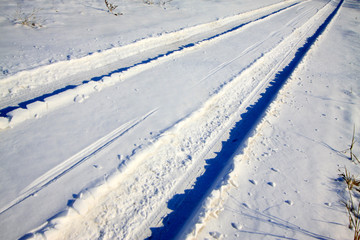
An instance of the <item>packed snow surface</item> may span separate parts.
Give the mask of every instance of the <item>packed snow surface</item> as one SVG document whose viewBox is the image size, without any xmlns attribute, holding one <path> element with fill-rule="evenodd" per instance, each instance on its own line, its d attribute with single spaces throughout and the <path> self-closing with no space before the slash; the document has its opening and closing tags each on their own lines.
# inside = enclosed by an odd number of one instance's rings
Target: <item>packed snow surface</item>
<svg viewBox="0 0 360 240">
<path fill-rule="evenodd" d="M 121 0 L 108 2 L 118 6 L 110 13 L 103 0 L 69 1 L 56 0 L 47 1 L 1 1 L 0 76 L 0 239 L 283 239 L 343 239 L 352 237 L 344 202 L 348 200 L 345 184 L 338 176 L 346 169 L 356 176 L 360 174 L 358 162 L 349 160 L 349 147 L 354 137 L 353 153 L 360 156 L 360 95 L 360 2 L 353 0 L 286 0 L 167 1 Z"/>
</svg>

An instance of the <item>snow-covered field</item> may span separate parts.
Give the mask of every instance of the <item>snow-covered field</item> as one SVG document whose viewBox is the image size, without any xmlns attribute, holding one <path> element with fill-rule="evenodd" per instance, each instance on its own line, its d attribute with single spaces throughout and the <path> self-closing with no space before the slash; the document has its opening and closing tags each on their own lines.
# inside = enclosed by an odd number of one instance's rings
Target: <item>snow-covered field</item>
<svg viewBox="0 0 360 240">
<path fill-rule="evenodd" d="M 356 0 L 243 0 L 151 1 L 147 4 L 142 0 L 116 0 L 108 2 L 119 6 L 110 14 L 103 0 L 69 1 L 0 1 L 0 69 L 0 239 L 300 239 L 352 239 L 353 232 L 348 228 L 348 217 L 343 201 L 347 201 L 346 185 L 338 176 L 347 169 L 356 176 L 360 174 L 359 165 L 349 160 L 349 149 L 355 125 L 354 155 L 360 155 L 360 37 L 360 2 Z M 30 27 L 20 24 L 27 17 Z"/>
</svg>

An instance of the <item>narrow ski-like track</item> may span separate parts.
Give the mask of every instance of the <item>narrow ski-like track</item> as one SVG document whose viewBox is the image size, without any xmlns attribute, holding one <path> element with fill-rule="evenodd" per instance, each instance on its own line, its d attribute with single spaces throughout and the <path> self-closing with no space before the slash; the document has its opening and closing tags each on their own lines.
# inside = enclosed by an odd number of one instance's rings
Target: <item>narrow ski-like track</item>
<svg viewBox="0 0 360 240">
<path fill-rule="evenodd" d="M 101 151 L 102 151 L 116 140 L 156 112 L 156 109 L 152 110 L 152 111 L 141 117 L 128 122 L 122 125 L 113 131 L 93 143 L 79 152 L 67 159 L 63 162 L 50 170 L 38 178 L 25 188 L 18 197 L 8 204 L 0 209 L 0 214 L 1 214 L 30 197 L 34 195 L 50 184 L 54 182 L 62 176 L 74 168 L 90 158 L 94 156 Z"/>
</svg>

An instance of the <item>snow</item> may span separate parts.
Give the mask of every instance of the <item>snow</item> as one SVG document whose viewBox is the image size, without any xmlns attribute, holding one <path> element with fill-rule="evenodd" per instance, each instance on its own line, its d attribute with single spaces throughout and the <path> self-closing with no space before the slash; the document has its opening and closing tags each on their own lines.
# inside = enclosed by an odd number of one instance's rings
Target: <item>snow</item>
<svg viewBox="0 0 360 240">
<path fill-rule="evenodd" d="M 342 152 L 350 143 L 354 124 L 359 123 L 359 95 L 355 89 L 359 88 L 358 82 L 359 66 L 353 63 L 358 62 L 359 55 L 345 53 L 351 49 L 355 52 L 360 49 L 354 43 L 358 30 L 357 22 L 357 10 L 347 6 L 346 1 L 337 18 L 325 35 L 321 37 L 295 72 L 268 111 L 267 115 L 257 128 L 256 135 L 252 137 L 242 153 L 234 157 L 234 164 L 230 179 L 220 187 L 221 197 L 216 192 L 208 201 L 220 202 L 221 213 L 214 217 L 210 215 L 215 211 L 206 205 L 203 211 L 207 211 L 205 220 L 199 221 L 198 233 L 188 238 L 205 239 L 214 237 L 214 232 L 225 239 L 268 239 L 275 238 L 298 239 L 348 239 L 352 237 L 351 231 L 347 229 L 348 221 L 341 201 L 345 199 L 342 184 L 337 182 L 338 176 L 346 168 L 358 174 L 358 166 L 349 161 L 347 154 Z M 350 37 L 345 32 L 352 32 L 354 36 Z M 230 183 L 236 181 L 236 186 Z"/>
<path fill-rule="evenodd" d="M 2 75 L 0 81 L 0 194 L 0 239 L 7 239 L 174 239 L 233 239 L 296 238 L 342 239 L 351 237 L 346 210 L 341 201 L 345 199 L 344 185 L 337 176 L 345 167 L 355 174 L 359 172 L 358 165 L 350 161 L 343 150 L 349 147 L 354 127 L 360 122 L 359 77 L 359 3 L 355 1 L 290 0 L 286 1 L 170 1 L 164 4 L 146 4 L 142 1 L 114 1 L 122 15 L 116 16 L 107 12 L 103 0 L 69 1 L 52 0 L 47 3 L 40 1 L 1 2 L 0 27 L 4 36 L 0 40 Z M 17 11 L 30 12 L 37 9 L 37 28 L 15 24 L 13 14 Z M 355 155 L 360 153 L 355 143 Z M 357 131 L 354 139 L 360 139 Z"/>
</svg>

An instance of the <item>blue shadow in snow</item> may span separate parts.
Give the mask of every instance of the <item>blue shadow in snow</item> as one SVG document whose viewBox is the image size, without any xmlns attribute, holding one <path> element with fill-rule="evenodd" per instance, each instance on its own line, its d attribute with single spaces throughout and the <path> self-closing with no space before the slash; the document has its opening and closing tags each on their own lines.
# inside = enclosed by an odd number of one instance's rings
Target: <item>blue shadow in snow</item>
<svg viewBox="0 0 360 240">
<path fill-rule="evenodd" d="M 121 73 L 126 71 L 137 66 L 146 64 L 154 61 L 163 57 L 165 57 L 177 52 L 179 52 L 185 49 L 193 47 L 198 44 L 204 42 L 217 38 L 226 34 L 237 30 L 253 22 L 264 19 L 272 15 L 299 4 L 300 3 L 295 3 L 291 5 L 275 11 L 251 21 L 246 22 L 223 32 L 204 39 L 198 41 L 193 43 L 189 43 L 185 45 L 178 47 L 177 49 L 171 50 L 165 53 L 147 59 L 134 64 L 130 66 L 125 67 L 114 70 L 106 74 L 100 76 L 94 77 L 89 80 L 83 81 L 82 84 L 85 84 L 91 81 L 95 82 L 99 81 L 105 77 L 108 77 L 116 73 Z M 11 111 L 20 107 L 26 109 L 26 105 L 33 103 L 37 101 L 45 101 L 45 98 L 61 93 L 70 89 L 75 89 L 78 85 L 69 85 L 55 91 L 51 93 L 48 93 L 38 97 L 20 103 L 16 106 L 9 106 L 0 110 L 0 117 L 6 117 L 7 113 Z"/>
<path fill-rule="evenodd" d="M 239 149 L 260 121 L 268 107 L 277 95 L 279 91 L 293 72 L 319 36 L 322 34 L 341 6 L 344 0 L 341 0 L 334 10 L 312 36 L 307 39 L 305 44 L 297 50 L 295 56 L 287 66 L 276 74 L 274 79 L 269 86 L 261 96 L 256 103 L 247 108 L 247 112 L 241 115 L 241 119 L 230 131 L 230 138 L 226 141 L 222 142 L 222 147 L 220 152 L 218 152 L 216 157 L 206 160 L 206 165 L 204 174 L 196 179 L 195 184 L 192 189 L 186 190 L 184 194 L 175 195 L 168 203 L 168 208 L 173 211 L 163 219 L 163 227 L 155 228 L 151 228 L 152 234 L 148 239 L 172 239 L 176 238 L 186 224 L 190 221 L 201 205 L 203 201 L 214 188 L 216 188 L 216 183 L 225 176 L 220 175 L 226 167 L 232 165 L 232 155 L 242 149 Z M 319 239 L 326 239 L 326 238 L 312 234 L 307 235 Z"/>
<path fill-rule="evenodd" d="M 43 101 L 48 97 L 53 96 L 71 89 L 73 89 L 78 86 L 74 85 L 70 85 L 63 88 L 59 89 L 58 89 L 51 93 L 48 93 L 30 100 L 25 101 L 18 104 L 18 106 L 10 106 L 0 110 L 0 117 L 6 117 L 6 114 L 13 110 L 14 110 L 20 107 L 26 109 L 26 106 L 37 101 Z"/>
</svg>

